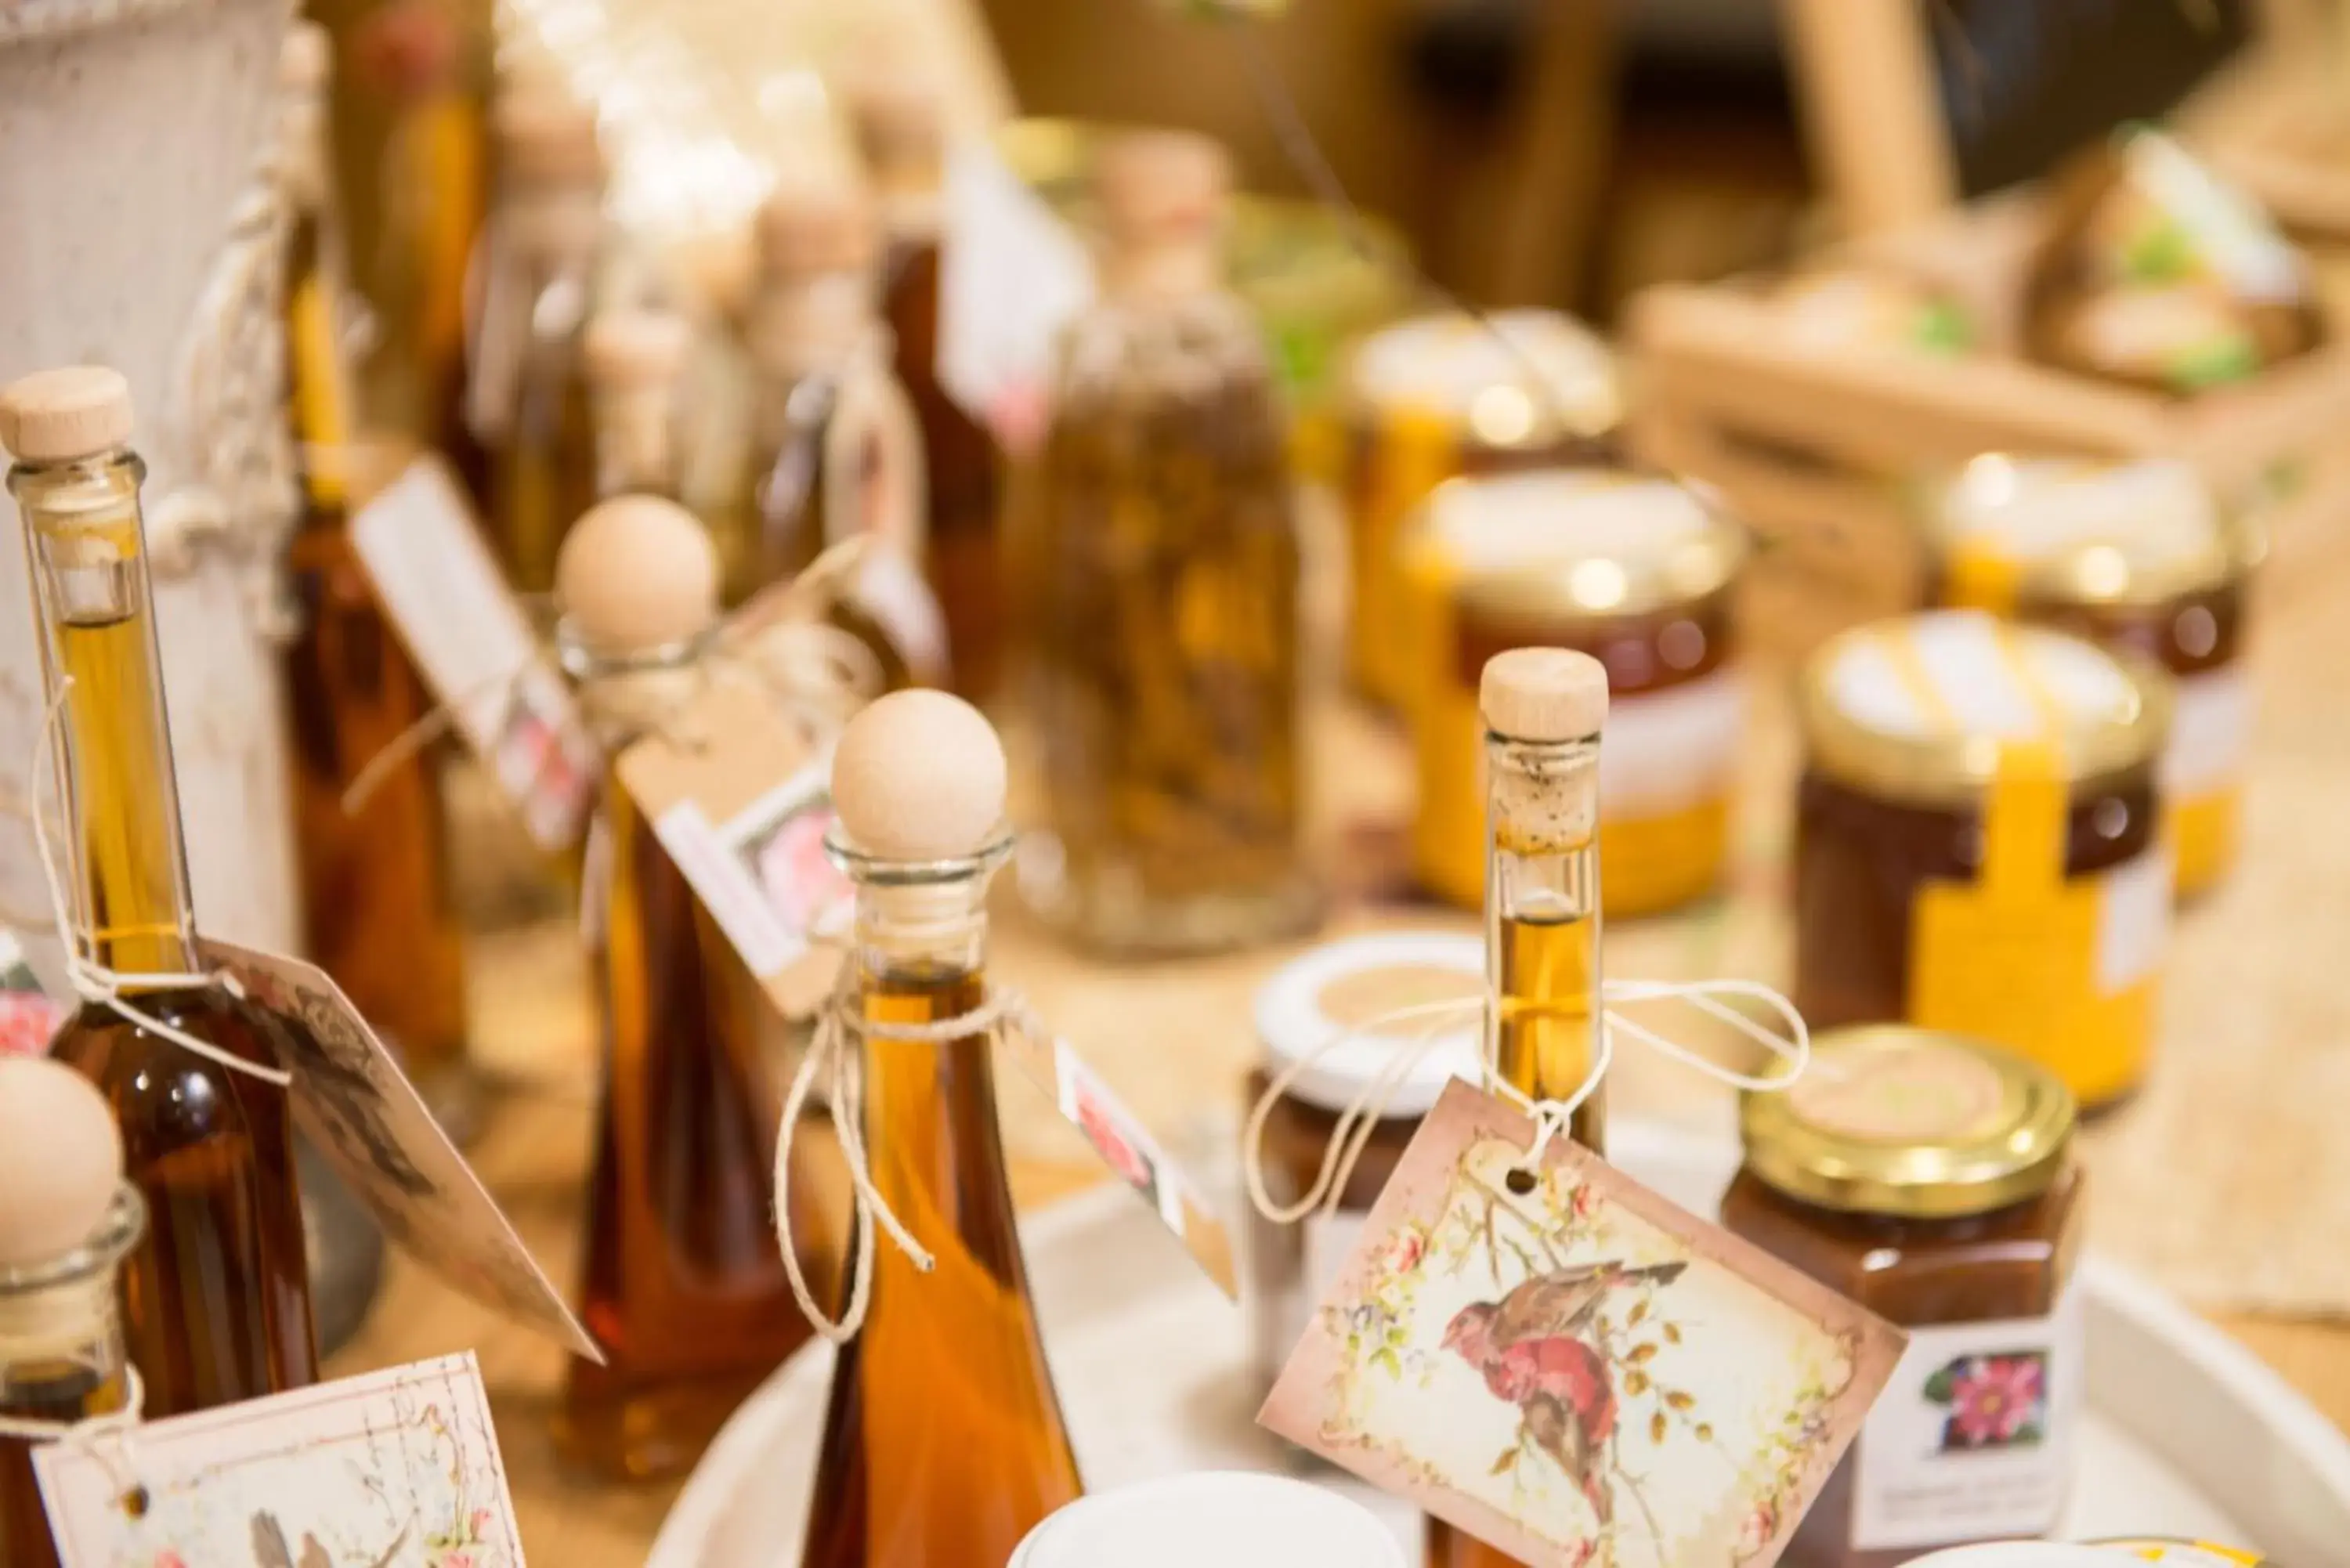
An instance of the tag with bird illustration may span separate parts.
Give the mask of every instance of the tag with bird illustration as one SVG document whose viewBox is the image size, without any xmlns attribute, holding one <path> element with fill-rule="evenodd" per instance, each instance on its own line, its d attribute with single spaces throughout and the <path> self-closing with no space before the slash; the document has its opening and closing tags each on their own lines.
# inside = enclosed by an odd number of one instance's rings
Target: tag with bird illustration
<svg viewBox="0 0 2350 1568">
<path fill-rule="evenodd" d="M 1427 1116 L 1258 1417 L 1268 1428 L 1536 1568 L 1768 1568 L 1889 1378 L 1905 1344 L 1900 1331 L 1721 1229 L 1687 1213 L 1563 1137 L 1529 1165 L 1535 1124 L 1523 1111 L 1456 1081 Z"/>
</svg>

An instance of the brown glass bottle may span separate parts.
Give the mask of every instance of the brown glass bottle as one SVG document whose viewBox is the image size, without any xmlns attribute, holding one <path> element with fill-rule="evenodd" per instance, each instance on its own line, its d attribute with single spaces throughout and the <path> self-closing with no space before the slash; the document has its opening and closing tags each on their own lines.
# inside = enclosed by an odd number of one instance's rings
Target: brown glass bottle
<svg viewBox="0 0 2350 1568">
<path fill-rule="evenodd" d="M 389 626 L 348 535 L 350 437 L 348 386 L 332 327 L 341 282 L 331 263 L 322 125 L 289 116 L 288 142 L 306 131 L 312 144 L 287 146 L 289 166 L 314 178 L 288 181 L 296 208 L 287 270 L 288 415 L 296 437 L 303 511 L 285 563 L 299 626 L 284 656 L 293 743 L 296 842 L 308 954 L 400 1052 L 411 1077 L 458 1137 L 473 1116 L 473 1088 L 466 1070 L 463 935 L 449 883 L 437 755 L 428 748 L 382 776 L 358 813 L 346 813 L 342 799 L 359 774 L 427 714 L 434 700 Z"/>
<path fill-rule="evenodd" d="M 87 959 L 122 976 L 120 993 L 130 1004 L 244 1061 L 274 1065 L 286 1023 L 216 989 L 171 983 L 199 971 L 138 504 L 144 465 L 127 447 L 130 408 L 123 380 L 111 371 L 73 369 L 26 379 L 0 397 L 1 425 L 18 461 L 8 478 L 25 523 L 48 693 L 61 706 L 60 774 L 74 836 L 69 879 Z M 257 1397 L 313 1382 L 317 1366 L 289 1106 L 284 1089 L 190 1052 L 107 1002 L 86 1002 L 60 1030 L 52 1052 L 92 1079 L 109 1101 L 123 1137 L 128 1178 L 148 1204 L 150 1233 L 123 1267 L 125 1341 L 146 1382 L 148 1411 L 160 1417 Z"/>
<path fill-rule="evenodd" d="M 836 1363 L 802 1562 L 809 1568 L 1000 1568 L 1031 1528 L 1082 1490 L 1030 1301 L 1001 1147 L 988 1040 L 979 1033 L 940 1044 L 871 1038 L 863 1046 L 867 1144 L 875 1185 L 896 1216 L 936 1259 L 925 1273 L 887 1240 L 859 1239 L 873 1247 L 871 1294 L 861 1328 Z M 885 750 L 866 742 L 907 715 L 960 710 L 953 736 L 910 725 L 884 772 L 929 767 L 941 776 L 900 783 L 902 801 L 960 789 L 959 774 L 987 772 L 961 742 L 974 732 L 993 746 L 983 720 L 953 700 L 924 691 L 888 696 L 851 722 L 836 753 L 835 794 L 844 820 L 830 846 L 858 885 L 856 950 L 859 1009 L 872 1022 L 920 1026 L 970 1014 L 984 1001 L 985 887 L 1009 851 L 1008 836 L 920 859 L 883 858 L 857 848 L 846 834 L 861 817 L 847 759 Z M 993 761 L 1000 812 L 1001 748 Z"/>
</svg>

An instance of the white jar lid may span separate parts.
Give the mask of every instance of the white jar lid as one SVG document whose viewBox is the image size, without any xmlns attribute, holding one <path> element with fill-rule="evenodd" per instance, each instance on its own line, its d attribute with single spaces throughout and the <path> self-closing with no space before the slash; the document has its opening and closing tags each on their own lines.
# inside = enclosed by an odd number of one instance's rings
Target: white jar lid
<svg viewBox="0 0 2350 1568">
<path fill-rule="evenodd" d="M 1006 1568 L 1295 1568 L 1304 1563 L 1321 1568 L 1404 1568 L 1406 1559 L 1393 1535 L 1373 1514 L 1347 1498 L 1305 1481 L 1268 1474 L 1223 1470 L 1170 1477 L 1087 1496 L 1061 1509 L 1036 1527 L 1014 1553 Z"/>
<path fill-rule="evenodd" d="M 1344 1112 L 1399 1052 L 1428 1042 L 1428 1047 L 1388 1095 L 1385 1115 L 1418 1117 L 1432 1108 L 1447 1083 L 1456 1077 L 1474 1082 L 1480 1075 L 1483 1031 L 1482 1014 L 1472 1005 L 1483 984 L 1485 959 L 1482 938 L 1464 933 L 1407 931 L 1350 937 L 1318 947 L 1277 971 L 1256 993 L 1255 1017 L 1267 1072 L 1276 1074 L 1320 1052 L 1290 1083 L 1292 1096 L 1332 1112 Z M 1375 1033 L 1347 1032 L 1397 1007 L 1458 998 L 1462 1002 L 1459 1014 L 1410 1019 L 1387 1025 Z"/>
<path fill-rule="evenodd" d="M 1912 1560 L 1903 1568 L 2116 1568 L 2116 1553 L 2094 1546 L 2040 1541 L 2013 1541 L 1980 1543 L 1936 1552 Z"/>
</svg>

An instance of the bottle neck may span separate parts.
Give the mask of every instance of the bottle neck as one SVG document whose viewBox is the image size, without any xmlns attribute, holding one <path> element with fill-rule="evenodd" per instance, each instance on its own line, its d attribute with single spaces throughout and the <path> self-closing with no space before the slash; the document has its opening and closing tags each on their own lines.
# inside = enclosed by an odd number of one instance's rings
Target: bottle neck
<svg viewBox="0 0 2350 1568">
<path fill-rule="evenodd" d="M 764 388 L 785 388 L 810 376 L 838 369 L 872 334 L 876 322 L 871 278 L 860 269 L 774 278 L 764 284 L 750 304 L 744 341 Z"/>
<path fill-rule="evenodd" d="M 144 1231 L 144 1207 L 136 1190 L 126 1186 L 118 1191 L 97 1234 L 76 1252 L 33 1266 L 0 1270 L 0 1414 L 68 1423 L 120 1406 L 124 1383 L 125 1355 L 117 1307 L 119 1264 Z"/>
<path fill-rule="evenodd" d="M 679 480 L 671 418 L 674 389 L 663 381 L 600 389 L 596 392 L 595 438 L 598 494 L 600 500 L 624 494 L 652 494 L 675 497 Z"/>
<path fill-rule="evenodd" d="M 613 766 L 626 748 L 674 717 L 706 687 L 707 637 L 699 637 L 657 649 L 623 657 L 600 653 L 579 640 L 567 623 L 557 628 L 558 657 L 565 671 L 574 681 L 585 722 Z"/>
<path fill-rule="evenodd" d="M 1580 1091 L 1597 1060 L 1601 981 L 1597 824 L 1599 750 L 1596 738 L 1557 743 L 1525 742 L 1491 734 L 1485 742 L 1489 789 L 1486 906 L 1488 983 L 1496 1003 L 1489 1012 L 1490 1045 L 1502 1076 L 1521 1093 L 1564 1101 Z M 1599 1092 L 1594 1090 L 1575 1119 L 1575 1137 L 1596 1148 L 1600 1143 Z"/>
<path fill-rule="evenodd" d="M 16 467 L 8 479 L 23 517 L 33 580 L 47 698 L 62 715 L 57 742 L 60 794 L 72 826 L 71 867 L 62 866 L 82 956 L 120 974 L 191 973 L 197 965 L 179 805 L 160 665 L 139 494 L 145 466 L 133 453 L 120 449 L 104 456 L 70 464 Z"/>
<path fill-rule="evenodd" d="M 982 974 L 985 966 L 987 933 L 986 894 L 1002 853 L 992 851 L 966 859 L 920 867 L 846 857 L 844 861 L 856 885 L 854 935 L 860 979 L 867 990 L 911 983 L 938 983 Z"/>
<path fill-rule="evenodd" d="M 1214 239 L 1192 239 L 1110 246 L 1101 257 L 1101 285 L 1105 296 L 1128 305 L 1158 305 L 1222 291 L 1225 281 L 1221 246 Z"/>
</svg>

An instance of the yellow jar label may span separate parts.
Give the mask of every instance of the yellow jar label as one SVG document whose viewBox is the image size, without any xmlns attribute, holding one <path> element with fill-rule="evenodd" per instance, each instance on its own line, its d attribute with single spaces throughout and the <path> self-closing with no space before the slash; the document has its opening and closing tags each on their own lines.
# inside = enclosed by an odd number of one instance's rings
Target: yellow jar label
<svg viewBox="0 0 2350 1568">
<path fill-rule="evenodd" d="M 1373 698 L 1398 707 L 1409 706 L 1417 675 L 1412 667 L 1413 644 L 1399 631 L 1404 566 L 1400 559 L 1404 522 L 1425 497 L 1458 470 L 1459 448 L 1452 421 L 1430 413 L 1399 412 L 1381 416 L 1374 426 L 1353 508 L 1354 601 L 1350 618 L 1352 667 L 1357 682 Z"/>
</svg>

